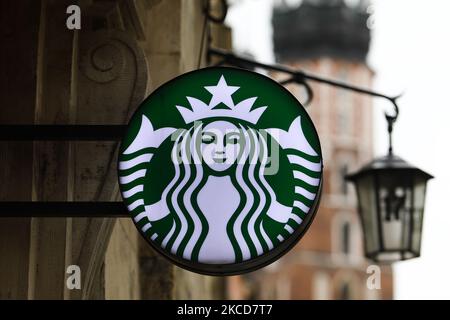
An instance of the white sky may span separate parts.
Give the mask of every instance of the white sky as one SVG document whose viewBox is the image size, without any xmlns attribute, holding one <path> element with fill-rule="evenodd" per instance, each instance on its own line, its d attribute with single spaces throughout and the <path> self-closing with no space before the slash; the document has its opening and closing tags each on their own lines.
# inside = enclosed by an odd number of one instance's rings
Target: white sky
<svg viewBox="0 0 450 320">
<path fill-rule="evenodd" d="M 450 299 L 450 211 L 449 207 L 450 191 L 450 142 L 450 109 L 447 95 L 450 90 L 450 83 L 448 79 L 450 72 L 450 0 L 372 0 L 374 11 L 374 23 L 371 48 L 369 55 L 369 64 L 376 73 L 374 89 L 390 94 L 405 93 L 399 101 L 400 116 L 394 129 L 394 153 L 436 177 L 430 181 L 427 196 L 421 258 L 395 263 L 395 299 Z M 233 0 L 226 21 L 233 29 L 233 43 L 236 50 L 250 52 L 257 60 L 273 63 L 271 18 L 272 0 Z M 375 155 L 383 155 L 387 148 L 386 126 L 383 114 L 384 110 L 390 111 L 390 104 L 378 99 L 374 101 L 375 127 Z"/>
</svg>

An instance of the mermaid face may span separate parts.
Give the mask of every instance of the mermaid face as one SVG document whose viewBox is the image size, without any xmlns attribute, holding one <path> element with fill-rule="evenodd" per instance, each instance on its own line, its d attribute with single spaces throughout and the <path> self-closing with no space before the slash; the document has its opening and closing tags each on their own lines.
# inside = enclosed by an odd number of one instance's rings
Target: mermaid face
<svg viewBox="0 0 450 320">
<path fill-rule="evenodd" d="M 224 171 L 231 167 L 237 160 L 242 148 L 241 144 L 243 139 L 241 131 L 232 123 L 224 121 L 215 121 L 205 126 L 202 131 L 201 136 L 201 151 L 203 160 L 212 170 L 220 172 Z"/>
</svg>

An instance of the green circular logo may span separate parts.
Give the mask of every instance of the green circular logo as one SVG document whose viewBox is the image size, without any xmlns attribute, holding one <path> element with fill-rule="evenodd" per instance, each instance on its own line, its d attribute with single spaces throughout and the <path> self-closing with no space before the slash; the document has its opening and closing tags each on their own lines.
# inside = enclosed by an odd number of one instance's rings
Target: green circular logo
<svg viewBox="0 0 450 320">
<path fill-rule="evenodd" d="M 303 235 L 312 221 L 318 205 L 322 183 L 322 159 L 319 139 L 311 119 L 296 98 L 278 83 L 260 74 L 235 68 L 211 67 L 184 74 L 159 87 L 140 106 L 132 118 L 120 149 L 118 168 L 120 187 L 123 199 L 139 231 L 154 248 L 179 266 L 199 273 L 221 275 L 237 274 L 254 270 L 272 262 L 288 251 Z"/>
</svg>

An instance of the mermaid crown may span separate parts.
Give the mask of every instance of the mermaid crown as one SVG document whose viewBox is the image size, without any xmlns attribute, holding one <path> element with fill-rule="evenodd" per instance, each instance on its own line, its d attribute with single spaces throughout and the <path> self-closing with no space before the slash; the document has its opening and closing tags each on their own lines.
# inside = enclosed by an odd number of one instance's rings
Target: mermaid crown
<svg viewBox="0 0 450 320">
<path fill-rule="evenodd" d="M 223 75 L 216 86 L 206 86 L 205 89 L 212 93 L 212 97 L 208 105 L 207 104 L 196 98 L 188 96 L 186 97 L 192 109 L 190 109 L 183 106 L 175 105 L 186 123 L 208 118 L 219 117 L 227 117 L 241 119 L 251 123 L 256 124 L 263 113 L 266 110 L 267 106 L 259 107 L 251 110 L 257 98 L 257 97 L 248 98 L 234 105 L 231 95 L 241 87 L 234 86 L 228 86 Z M 224 105 L 228 108 L 215 108 L 220 104 Z"/>
</svg>

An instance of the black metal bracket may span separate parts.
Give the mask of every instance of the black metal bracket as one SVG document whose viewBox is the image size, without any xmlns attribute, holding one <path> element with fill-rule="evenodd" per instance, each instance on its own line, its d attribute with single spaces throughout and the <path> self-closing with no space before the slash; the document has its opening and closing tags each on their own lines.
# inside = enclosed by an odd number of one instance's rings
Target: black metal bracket
<svg viewBox="0 0 450 320">
<path fill-rule="evenodd" d="M 54 201 L 48 202 L 20 202 L 0 201 L 0 218 L 36 217 L 57 217 L 61 218 L 68 217 L 80 218 L 85 217 L 93 218 L 98 217 L 109 217 L 114 218 L 129 217 L 126 206 L 121 202 L 63 202 L 65 201 L 58 202 Z"/>
<path fill-rule="evenodd" d="M 221 65 L 226 64 L 238 67 L 243 67 L 248 66 L 260 68 L 267 70 L 283 73 L 288 75 L 288 79 L 280 81 L 280 84 L 284 85 L 290 83 L 295 83 L 305 87 L 307 98 L 304 104 L 307 105 L 313 100 L 313 91 L 308 82 L 309 81 L 325 84 L 366 95 L 386 99 L 392 104 L 394 110 L 392 114 L 384 113 L 388 124 L 389 146 L 388 153 L 392 155 L 392 135 L 393 127 L 399 115 L 399 108 L 396 100 L 401 97 L 401 95 L 391 96 L 378 92 L 336 80 L 334 80 L 311 74 L 304 71 L 290 68 L 282 65 L 274 64 L 267 64 L 252 60 L 244 57 L 238 56 L 231 52 L 225 50 L 214 48 L 209 48 L 208 53 L 208 57 L 215 56 L 221 58 L 216 65 Z"/>
<path fill-rule="evenodd" d="M 126 129 L 126 125 L 0 125 L 0 141 L 84 141 L 119 141 L 123 136 Z"/>
<path fill-rule="evenodd" d="M 121 202 L 76 202 L 52 201 L 48 202 L 36 201 L 0 201 L 0 218 L 37 217 L 58 217 L 62 218 L 67 217 L 88 217 L 92 218 L 97 217 L 107 217 L 116 218 L 129 216 L 125 205 Z M 126 129 L 126 125 L 0 125 L 0 141 L 120 141 Z"/>
<path fill-rule="evenodd" d="M 304 71 L 291 68 L 283 65 L 275 64 L 267 64 L 243 57 L 237 55 L 232 52 L 215 48 L 209 48 L 208 53 L 209 56 L 215 56 L 220 58 L 219 65 L 226 64 L 241 67 L 246 65 L 267 70 L 283 73 L 288 75 L 288 79 L 281 81 L 280 84 L 296 83 L 305 87 L 307 92 L 307 102 L 311 101 L 313 97 L 313 92 L 307 81 L 310 81 L 329 85 L 343 89 L 371 96 L 385 99 L 392 103 L 394 110 L 393 114 L 389 116 L 395 121 L 399 114 L 399 109 L 397 103 L 397 99 L 402 95 L 395 96 L 391 96 L 378 92 L 350 84 L 336 80 L 334 80 L 311 74 Z"/>
</svg>

